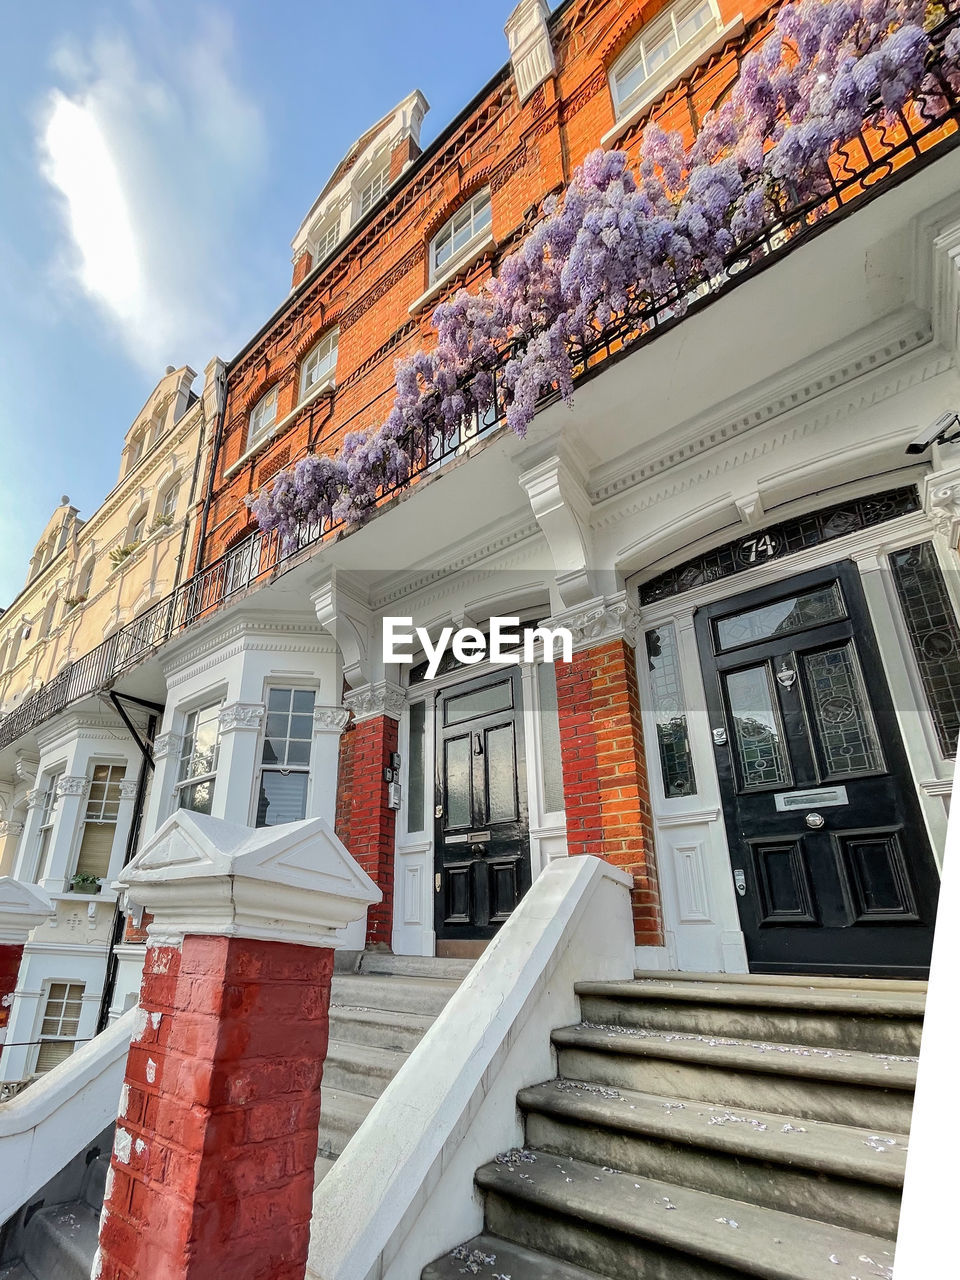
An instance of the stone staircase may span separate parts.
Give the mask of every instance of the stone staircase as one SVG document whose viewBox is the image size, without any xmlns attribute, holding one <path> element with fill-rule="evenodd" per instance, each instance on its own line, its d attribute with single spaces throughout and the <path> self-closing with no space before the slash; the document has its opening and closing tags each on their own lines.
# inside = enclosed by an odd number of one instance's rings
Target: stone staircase
<svg viewBox="0 0 960 1280">
<path fill-rule="evenodd" d="M 317 1181 L 327 1173 L 372 1106 L 470 970 L 472 962 L 363 953 L 356 973 L 336 973 L 331 987 L 330 1038 L 323 1079 Z M 0 1265 L 0 1280 L 89 1280 L 95 1250 L 109 1154 L 94 1159 L 84 1176 L 82 1196 L 76 1201 L 40 1208 L 22 1229 L 18 1261 Z"/>
<path fill-rule="evenodd" d="M 525 1123 L 525 1147 L 500 1156 L 475 1174 L 485 1207 L 484 1232 L 423 1270 L 423 1280 L 459 1280 L 463 1275 L 522 1280 L 717 1280 L 749 1275 L 769 1280 L 868 1280 L 890 1278 L 925 997 L 922 983 L 871 980 L 638 974 L 633 982 L 578 985 L 583 1022 L 554 1032 L 559 1078 L 521 1091 L 517 1098 Z"/>
</svg>

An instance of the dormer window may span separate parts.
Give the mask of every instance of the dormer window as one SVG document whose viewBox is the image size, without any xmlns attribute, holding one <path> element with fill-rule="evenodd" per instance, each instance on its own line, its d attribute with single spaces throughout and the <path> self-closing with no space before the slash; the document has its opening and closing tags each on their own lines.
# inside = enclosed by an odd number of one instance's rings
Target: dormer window
<svg viewBox="0 0 960 1280">
<path fill-rule="evenodd" d="M 386 189 L 389 179 L 389 167 L 385 165 L 374 174 L 374 175 L 361 190 L 359 198 L 359 216 L 364 216 L 374 205 Z"/>
<path fill-rule="evenodd" d="M 315 389 L 324 384 L 329 385 L 333 384 L 336 367 L 339 331 L 335 328 L 319 340 L 309 352 L 302 363 L 300 385 L 300 400 L 304 399 Z"/>
<path fill-rule="evenodd" d="M 489 189 L 484 189 L 458 210 L 447 222 L 432 242 L 430 258 L 430 278 L 432 282 L 441 276 L 458 261 L 469 256 L 469 250 L 488 235 L 491 224 L 491 197 Z"/>
<path fill-rule="evenodd" d="M 277 415 L 277 388 L 275 387 L 269 391 L 257 402 L 250 414 L 248 436 L 248 446 L 263 438 L 275 423 Z"/>
<path fill-rule="evenodd" d="M 335 248 L 340 238 L 339 219 L 331 224 L 322 228 L 317 238 L 314 258 L 315 262 L 323 261 Z"/>
<path fill-rule="evenodd" d="M 669 64 L 679 65 L 683 60 L 681 55 L 684 50 L 692 51 L 711 31 L 715 34 L 718 23 L 718 14 L 714 0 L 687 0 L 672 6 L 644 27 L 614 66 L 610 76 L 617 118 L 624 118 L 654 86 Z"/>
</svg>

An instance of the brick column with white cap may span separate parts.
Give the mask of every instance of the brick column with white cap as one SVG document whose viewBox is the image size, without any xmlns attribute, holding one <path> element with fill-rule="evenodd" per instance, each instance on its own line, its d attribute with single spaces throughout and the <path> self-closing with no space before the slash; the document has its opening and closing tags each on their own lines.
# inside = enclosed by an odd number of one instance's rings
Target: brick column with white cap
<svg viewBox="0 0 960 1280">
<path fill-rule="evenodd" d="M 233 1280 L 302 1280 L 307 1257 L 335 934 L 381 899 L 379 892 L 322 818 L 255 830 L 182 810 L 169 819 L 124 871 L 119 882 L 129 903 L 151 913 L 138 1023 L 131 1042 L 93 1275 L 101 1280 L 203 1280 L 221 1273 Z"/>
<path fill-rule="evenodd" d="M 35 886 L 21 882 L 9 876 L 1 876 L 0 881 L 0 1055 L 2 1053 L 21 964 L 24 946 L 32 930 L 53 915 L 53 905 L 48 895 Z"/>
</svg>

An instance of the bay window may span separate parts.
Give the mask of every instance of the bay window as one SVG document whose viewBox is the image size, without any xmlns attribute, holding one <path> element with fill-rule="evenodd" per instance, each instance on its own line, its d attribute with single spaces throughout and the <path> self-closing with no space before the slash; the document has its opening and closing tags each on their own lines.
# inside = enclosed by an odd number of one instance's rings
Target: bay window
<svg viewBox="0 0 960 1280">
<path fill-rule="evenodd" d="M 177 807 L 208 815 L 211 811 L 219 753 L 219 722 L 221 703 L 217 702 L 193 711 L 187 716 L 181 749 L 176 789 Z"/>
<path fill-rule="evenodd" d="M 49 987 L 41 1027 L 39 1048 L 35 1069 L 35 1074 L 44 1074 L 73 1054 L 76 1044 L 85 986 L 81 983 L 52 982 Z"/>
<path fill-rule="evenodd" d="M 257 827 L 277 825 L 301 820 L 305 817 L 313 730 L 313 715 L 316 696 L 314 690 L 276 687 L 268 690 L 264 740 L 262 749 L 256 822 Z"/>
<path fill-rule="evenodd" d="M 84 816 L 83 827 L 75 874 L 102 879 L 108 874 L 119 811 L 121 783 L 125 776 L 125 765 L 94 765 Z"/>
</svg>

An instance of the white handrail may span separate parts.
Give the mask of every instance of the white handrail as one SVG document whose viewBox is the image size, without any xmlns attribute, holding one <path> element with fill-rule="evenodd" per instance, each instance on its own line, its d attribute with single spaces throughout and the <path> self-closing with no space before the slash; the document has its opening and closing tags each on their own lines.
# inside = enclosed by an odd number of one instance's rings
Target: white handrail
<svg viewBox="0 0 960 1280">
<path fill-rule="evenodd" d="M 523 1141 L 516 1100 L 518 1089 L 556 1076 L 550 1031 L 580 1019 L 574 984 L 578 980 L 626 979 L 632 976 L 635 956 L 629 875 L 594 857 L 560 858 L 546 868 L 376 1103 L 327 1176 L 315 1190 L 307 1280 L 411 1280 L 425 1264 L 481 1230 L 482 1210 L 472 1188 L 475 1168 Z"/>
<path fill-rule="evenodd" d="M 139 1011 L 135 1006 L 104 1031 L 7 1102 L 0 1103 L 0 1225 L 13 1214 L 117 1118 L 129 1044 Z"/>
</svg>

